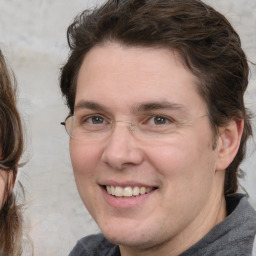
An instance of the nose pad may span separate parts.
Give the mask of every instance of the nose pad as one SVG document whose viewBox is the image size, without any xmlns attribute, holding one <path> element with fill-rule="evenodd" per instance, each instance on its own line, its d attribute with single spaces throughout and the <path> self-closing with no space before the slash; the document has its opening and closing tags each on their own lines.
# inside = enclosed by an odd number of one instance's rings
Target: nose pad
<svg viewBox="0 0 256 256">
<path fill-rule="evenodd" d="M 131 131 L 132 133 L 136 131 L 136 127 L 135 126 L 132 122 L 128 121 L 115 121 L 115 123 L 122 123 L 130 125 L 129 126 L 130 133 Z"/>
<path fill-rule="evenodd" d="M 136 130 L 136 128 L 134 124 L 132 123 L 131 122 L 129 127 L 131 132 L 135 132 Z"/>
<path fill-rule="evenodd" d="M 118 123 L 128 124 L 129 134 L 124 127 L 116 126 L 113 130 L 111 136 L 107 142 L 102 153 L 102 161 L 114 169 L 120 170 L 129 165 L 137 165 L 141 163 L 144 159 L 142 150 L 137 147 L 136 142 L 132 137 L 130 133 L 132 133 L 136 130 L 134 125 L 129 121 L 115 121 Z"/>
</svg>

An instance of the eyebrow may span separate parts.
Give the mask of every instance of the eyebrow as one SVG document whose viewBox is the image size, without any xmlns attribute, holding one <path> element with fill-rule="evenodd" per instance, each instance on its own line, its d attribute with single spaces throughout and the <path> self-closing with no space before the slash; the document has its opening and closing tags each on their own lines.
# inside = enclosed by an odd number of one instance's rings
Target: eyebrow
<svg viewBox="0 0 256 256">
<path fill-rule="evenodd" d="M 75 110 L 84 109 L 88 109 L 98 111 L 109 111 L 107 110 L 109 109 L 104 106 L 92 101 L 88 101 L 82 100 L 78 102 L 75 106 Z"/>
<path fill-rule="evenodd" d="M 158 110 L 165 109 L 170 110 L 174 110 L 185 109 L 185 106 L 181 104 L 168 102 L 166 101 L 162 101 L 164 102 L 148 102 L 136 105 L 132 108 L 133 112 L 144 112 Z"/>
<path fill-rule="evenodd" d="M 133 113 L 142 112 L 152 111 L 164 109 L 171 110 L 176 110 L 185 109 L 185 106 L 181 104 L 168 102 L 166 101 L 162 101 L 160 102 L 152 102 L 138 103 L 133 106 L 132 107 L 131 109 Z M 93 101 L 80 100 L 75 106 L 75 110 L 84 109 L 88 109 L 96 111 L 100 111 L 109 112 L 111 111 L 106 107 Z"/>
</svg>

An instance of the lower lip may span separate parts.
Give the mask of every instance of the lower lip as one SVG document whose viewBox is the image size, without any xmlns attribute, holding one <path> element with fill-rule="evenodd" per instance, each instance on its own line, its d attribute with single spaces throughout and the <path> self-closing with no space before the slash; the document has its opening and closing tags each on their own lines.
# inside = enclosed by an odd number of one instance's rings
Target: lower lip
<svg viewBox="0 0 256 256">
<path fill-rule="evenodd" d="M 152 190 L 152 191 L 146 194 L 137 196 L 129 197 L 116 197 L 109 194 L 108 194 L 106 190 L 102 187 L 103 196 L 105 200 L 111 207 L 123 209 L 136 207 L 136 206 L 140 205 L 146 201 L 154 194 L 156 190 Z"/>
</svg>

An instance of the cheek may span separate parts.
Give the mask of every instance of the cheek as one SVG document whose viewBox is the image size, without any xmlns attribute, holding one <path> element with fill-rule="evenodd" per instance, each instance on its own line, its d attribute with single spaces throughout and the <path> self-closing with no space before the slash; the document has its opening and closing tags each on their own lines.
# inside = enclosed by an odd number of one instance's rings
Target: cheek
<svg viewBox="0 0 256 256">
<path fill-rule="evenodd" d="M 151 148 L 148 152 L 148 159 L 151 159 L 151 164 L 161 177 L 162 182 L 162 190 L 165 197 L 163 207 L 169 207 L 169 211 L 171 211 L 180 215 L 180 212 L 186 212 L 196 207 L 201 207 L 206 202 L 211 190 L 212 190 L 214 184 L 215 164 L 215 157 L 210 143 L 195 138 L 188 140 L 184 139 L 183 143 L 181 139 L 173 144 L 159 148 Z"/>
<path fill-rule="evenodd" d="M 174 186 L 180 186 L 187 183 L 193 185 L 191 181 L 195 181 L 196 184 L 200 180 L 204 179 L 208 176 L 212 176 L 214 174 L 215 166 L 215 155 L 212 149 L 212 145 L 210 140 L 203 139 L 199 136 L 191 135 L 190 137 L 186 136 L 180 136 L 179 138 L 164 146 L 158 147 L 151 147 L 147 152 L 147 158 L 157 171 L 163 177 Z M 178 182 L 180 179 L 180 183 Z"/>
<path fill-rule="evenodd" d="M 100 161 L 100 153 L 99 148 L 90 144 L 90 145 L 71 140 L 70 143 L 70 155 L 73 169 L 74 175 L 78 189 L 79 191 L 83 193 L 88 192 L 90 186 L 91 187 L 93 183 L 94 184 L 97 167 L 99 165 Z"/>
<path fill-rule="evenodd" d="M 7 178 L 7 173 L 5 171 L 1 170 L 0 171 L 0 208 L 1 208 L 3 201 L 4 192 L 6 184 Z"/>
<path fill-rule="evenodd" d="M 84 143 L 80 143 L 76 141 L 71 140 L 70 143 L 70 154 L 72 165 L 73 167 L 75 172 L 83 172 L 86 170 L 91 169 L 91 167 L 97 163 L 99 159 L 99 150 L 95 147 L 93 145 L 89 145 Z"/>
<path fill-rule="evenodd" d="M 95 187 L 95 177 L 96 173 L 97 165 L 99 161 L 98 156 L 98 152 L 95 147 L 93 147 L 70 140 L 70 153 L 73 170 L 76 183 L 78 191 L 82 200 L 91 214 L 92 214 L 91 209 L 93 209 L 93 201 L 95 204 L 96 200 L 94 191 Z"/>
</svg>

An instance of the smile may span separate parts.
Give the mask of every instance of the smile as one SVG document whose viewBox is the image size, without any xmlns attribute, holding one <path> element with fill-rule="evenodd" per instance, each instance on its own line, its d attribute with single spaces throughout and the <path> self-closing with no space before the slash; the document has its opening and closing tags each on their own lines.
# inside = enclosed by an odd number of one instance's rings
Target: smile
<svg viewBox="0 0 256 256">
<path fill-rule="evenodd" d="M 133 186 L 135 187 L 128 186 L 124 187 L 116 186 L 106 186 L 106 189 L 107 193 L 116 197 L 131 197 L 135 196 L 144 195 L 149 193 L 155 189 L 156 188 L 151 187 L 147 187 L 141 186 L 143 187 Z"/>
</svg>

